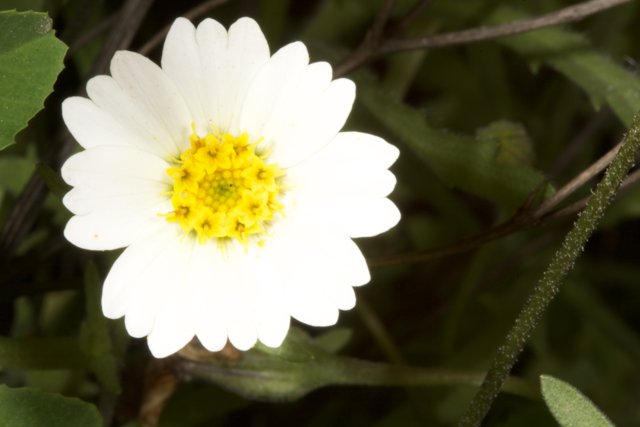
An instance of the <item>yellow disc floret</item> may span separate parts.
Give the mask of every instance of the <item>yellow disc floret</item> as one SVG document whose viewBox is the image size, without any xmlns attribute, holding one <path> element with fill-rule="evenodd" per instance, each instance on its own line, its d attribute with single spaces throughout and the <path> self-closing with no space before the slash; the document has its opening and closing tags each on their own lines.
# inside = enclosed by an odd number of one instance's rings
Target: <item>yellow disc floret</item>
<svg viewBox="0 0 640 427">
<path fill-rule="evenodd" d="M 227 134 L 219 136 L 210 133 L 201 138 L 194 133 L 190 139 L 190 147 L 182 152 L 176 166 L 168 169 L 167 173 L 173 180 L 172 202 L 174 210 L 165 216 L 168 221 L 180 224 L 186 233 L 195 233 L 201 243 L 214 239 L 223 239 L 234 238 L 246 245 L 251 237 L 263 234 L 278 212 L 283 211 L 283 206 L 278 200 L 283 190 L 282 179 L 283 173 L 277 165 L 265 163 L 265 154 L 256 152 L 256 144 L 250 144 L 247 133 L 237 137 Z"/>
</svg>

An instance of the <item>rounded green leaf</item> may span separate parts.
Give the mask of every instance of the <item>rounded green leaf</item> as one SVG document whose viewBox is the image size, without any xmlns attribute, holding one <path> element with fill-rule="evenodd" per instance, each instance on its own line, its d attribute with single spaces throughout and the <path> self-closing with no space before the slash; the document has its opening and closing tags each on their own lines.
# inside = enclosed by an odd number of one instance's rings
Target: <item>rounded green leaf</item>
<svg viewBox="0 0 640 427">
<path fill-rule="evenodd" d="M 67 49 L 65 45 L 55 37 L 51 20 L 46 13 L 3 11 L 0 15 L 0 150 L 13 143 L 16 133 L 27 125 L 28 121 L 42 108 L 45 98 L 51 93 L 58 74 L 63 68 L 63 58 Z"/>
<path fill-rule="evenodd" d="M 28 388 L 10 388 L 4 385 L 0 385 L 0 427 L 102 427 L 102 420 L 95 406 L 76 398 L 72 398 Z"/>
</svg>

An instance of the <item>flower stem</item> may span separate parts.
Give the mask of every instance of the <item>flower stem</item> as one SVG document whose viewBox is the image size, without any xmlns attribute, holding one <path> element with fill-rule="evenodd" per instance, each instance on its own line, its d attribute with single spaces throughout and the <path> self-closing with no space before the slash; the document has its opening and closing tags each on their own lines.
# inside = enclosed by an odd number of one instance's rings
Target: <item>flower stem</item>
<svg viewBox="0 0 640 427">
<path fill-rule="evenodd" d="M 568 233 L 559 249 L 517 318 L 502 344 L 498 349 L 490 368 L 479 390 L 472 400 L 457 426 L 461 427 L 479 426 L 498 394 L 529 337 L 541 318 L 549 304 L 558 292 L 562 280 L 573 267 L 584 246 L 595 229 L 629 171 L 633 167 L 636 155 L 640 148 L 640 114 L 636 114 L 631 128 L 623 140 L 618 153 L 608 168 L 602 181 L 598 184 L 594 193 L 581 213 L 572 230 Z"/>
<path fill-rule="evenodd" d="M 336 358 L 327 363 L 334 375 L 331 385 L 388 386 L 443 386 L 462 385 L 477 386 L 482 382 L 482 374 L 470 372 L 391 365 L 348 358 Z M 539 391 L 529 382 L 520 378 L 506 376 L 505 381 L 504 392 L 526 398 L 536 400 L 540 399 Z"/>
</svg>

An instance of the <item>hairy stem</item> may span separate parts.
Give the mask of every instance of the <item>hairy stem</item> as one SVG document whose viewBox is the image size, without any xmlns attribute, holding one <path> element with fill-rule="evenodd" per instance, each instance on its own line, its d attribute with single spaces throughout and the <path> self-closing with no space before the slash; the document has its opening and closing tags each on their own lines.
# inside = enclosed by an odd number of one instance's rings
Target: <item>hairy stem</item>
<svg viewBox="0 0 640 427">
<path fill-rule="evenodd" d="M 634 164 L 636 155 L 640 148 L 640 114 L 637 114 L 629 131 L 623 140 L 618 152 L 608 168 L 603 179 L 597 186 L 595 192 L 580 215 L 573 228 L 567 235 L 541 279 L 533 291 L 496 354 L 478 393 L 475 395 L 459 423 L 460 427 L 479 426 L 498 394 L 529 337 L 550 303 L 558 292 L 563 279 L 573 267 L 576 260 L 620 187 L 628 172 Z"/>
</svg>

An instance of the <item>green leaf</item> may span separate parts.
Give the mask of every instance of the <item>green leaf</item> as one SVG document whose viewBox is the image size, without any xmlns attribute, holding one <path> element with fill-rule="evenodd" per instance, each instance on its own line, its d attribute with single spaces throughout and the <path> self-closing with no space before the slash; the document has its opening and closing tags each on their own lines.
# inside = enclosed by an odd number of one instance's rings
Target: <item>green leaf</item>
<svg viewBox="0 0 640 427">
<path fill-rule="evenodd" d="M 14 338 L 0 337 L 0 371 L 10 368 L 15 369 L 36 369 L 40 370 L 49 369 L 78 369 L 86 367 L 86 360 L 75 337 L 64 337 Z"/>
<path fill-rule="evenodd" d="M 541 387 L 544 400 L 558 423 L 563 427 L 579 427 L 583 426 L 596 427 L 613 427 L 613 423 L 585 396 L 578 390 L 569 384 L 551 376 L 541 375 Z"/>
<path fill-rule="evenodd" d="M 495 139 L 479 140 L 467 136 L 431 128 L 422 113 L 393 99 L 389 94 L 381 91 L 371 79 L 363 77 L 358 79 L 359 100 L 373 115 L 378 120 L 403 142 L 412 153 L 424 161 L 442 181 L 449 185 L 492 201 L 516 207 L 521 204 L 531 192 L 544 182 L 544 176 L 524 163 L 512 161 L 504 162 L 500 145 Z"/>
<path fill-rule="evenodd" d="M 330 385 L 409 386 L 478 385 L 482 378 L 482 374 L 475 373 L 444 371 L 391 365 L 332 355 L 319 346 L 317 342 L 301 330 L 292 327 L 278 355 L 276 350 L 259 345 L 247 352 L 242 352 L 239 360 L 229 361 L 214 354 L 207 360 L 195 361 L 181 360 L 177 369 L 187 373 L 189 377 L 213 383 L 249 399 L 268 401 L 282 401 L 298 399 L 316 389 Z M 502 390 L 530 398 L 537 398 L 536 390 L 521 380 L 511 379 Z"/>
<path fill-rule="evenodd" d="M 102 421 L 101 417 L 95 406 L 76 398 L 72 398 L 28 388 L 10 388 L 4 385 L 0 385 L 0 427 L 102 427 Z"/>
<path fill-rule="evenodd" d="M 335 327 L 315 337 L 314 340 L 315 344 L 330 354 L 335 354 L 342 350 L 349 342 L 353 335 L 353 330 L 349 328 L 339 327 Z"/>
<path fill-rule="evenodd" d="M 3 11 L 0 15 L 0 150 L 13 143 L 16 133 L 27 125 L 28 121 L 43 107 L 44 100 L 52 91 L 57 76 L 63 68 L 63 58 L 67 47 L 55 37 L 51 20 L 46 13 Z"/>
<path fill-rule="evenodd" d="M 593 48 L 587 39 L 581 35 L 568 30 L 557 28 L 549 28 L 500 39 L 498 41 L 535 62 L 543 62 L 566 76 L 579 86 L 589 95 L 595 108 L 599 108 L 602 103 L 607 103 L 626 126 L 630 126 L 634 114 L 640 110 L 640 77 L 627 70 Z M 502 6 L 491 15 L 488 22 L 494 24 L 530 18 L 530 16 L 516 8 L 508 6 Z"/>
<path fill-rule="evenodd" d="M 100 302 L 100 295 L 102 283 L 94 263 L 89 261 L 85 269 L 85 288 L 87 317 L 81 328 L 81 344 L 90 361 L 90 366 L 98 379 L 106 389 L 114 393 L 120 393 L 119 374 L 108 322 L 102 314 Z"/>
<path fill-rule="evenodd" d="M 498 120 L 478 130 L 476 135 L 479 140 L 493 140 L 498 146 L 498 152 L 496 158 L 497 163 L 509 164 L 508 163 L 517 165 L 519 164 L 532 165 L 535 155 L 531 140 L 525 129 L 521 124 L 503 120 Z"/>
</svg>

